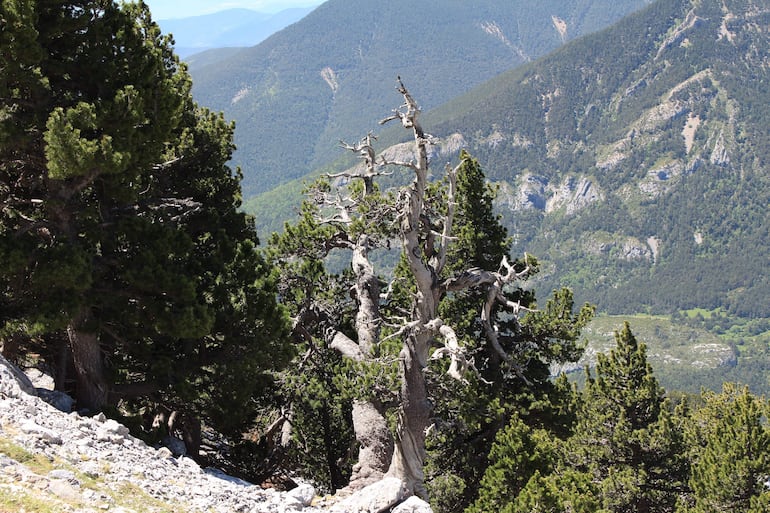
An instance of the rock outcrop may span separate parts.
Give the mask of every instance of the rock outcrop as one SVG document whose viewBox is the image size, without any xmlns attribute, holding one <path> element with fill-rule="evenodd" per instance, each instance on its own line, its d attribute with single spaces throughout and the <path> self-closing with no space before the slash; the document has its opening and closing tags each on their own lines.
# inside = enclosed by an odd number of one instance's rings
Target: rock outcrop
<svg viewBox="0 0 770 513">
<path fill-rule="evenodd" d="M 201 468 L 192 458 L 174 457 L 168 448 L 153 448 L 129 434 L 128 428 L 102 415 L 85 417 L 75 413 L 65 413 L 44 401 L 24 374 L 0 356 L 0 498 L 0 510 L 14 507 L 19 511 L 34 509 L 34 504 L 45 504 L 55 511 L 87 512 L 110 511 L 125 513 L 166 511 L 207 512 L 269 512 L 302 511 L 310 513 L 324 510 L 311 505 L 316 493 L 311 485 L 303 483 L 293 490 L 285 492 L 266 489 L 232 477 L 212 468 Z"/>
<path fill-rule="evenodd" d="M 263 488 L 226 474 L 217 469 L 200 467 L 194 460 L 185 456 L 176 456 L 166 447 L 155 448 L 132 436 L 127 427 L 101 414 L 89 417 L 66 411 L 71 404 L 61 394 L 35 386 L 26 375 L 0 355 L 0 511 L 38 510 L 43 506 L 51 511 L 93 513 L 97 512 L 140 513 L 175 511 L 215 513 L 276 513 L 291 512 L 316 513 L 333 511 L 341 513 L 383 513 L 388 511 L 430 513 L 429 505 L 419 499 L 400 495 L 397 501 L 383 501 L 364 494 L 348 497 L 318 497 L 313 485 L 294 479 L 300 484 L 292 490 L 284 492 Z"/>
</svg>

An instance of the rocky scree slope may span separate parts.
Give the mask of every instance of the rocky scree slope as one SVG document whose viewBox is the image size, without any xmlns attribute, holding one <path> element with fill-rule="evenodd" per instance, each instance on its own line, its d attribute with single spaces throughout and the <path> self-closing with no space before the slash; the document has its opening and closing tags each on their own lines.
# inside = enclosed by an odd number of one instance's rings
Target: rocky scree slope
<svg viewBox="0 0 770 513">
<path fill-rule="evenodd" d="M 311 484 L 303 483 L 287 493 L 266 489 L 227 475 L 213 468 L 202 468 L 193 460 L 184 456 L 174 457 L 168 448 L 152 448 L 129 434 L 128 428 L 104 416 L 84 417 L 75 412 L 65 414 L 42 398 L 67 408 L 67 397 L 53 392 L 35 388 L 26 375 L 0 356 L 0 511 L 81 512 L 107 511 L 125 513 L 156 512 L 164 511 L 277 513 L 287 511 L 320 512 L 329 510 L 333 499 L 318 499 Z M 401 507 L 401 513 L 415 511 Z"/>
</svg>

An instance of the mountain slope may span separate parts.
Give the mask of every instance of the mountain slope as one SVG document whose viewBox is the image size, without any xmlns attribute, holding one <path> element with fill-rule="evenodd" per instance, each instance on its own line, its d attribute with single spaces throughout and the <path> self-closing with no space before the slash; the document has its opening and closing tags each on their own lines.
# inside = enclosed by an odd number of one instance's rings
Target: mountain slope
<svg viewBox="0 0 770 513">
<path fill-rule="evenodd" d="M 770 114 L 770 42 L 766 28 L 770 23 L 770 1 L 661 0 L 604 31 L 576 40 L 542 59 L 503 74 L 423 116 L 423 126 L 438 139 L 434 161 L 450 160 L 464 147 L 480 160 L 488 177 L 500 186 L 498 205 L 514 242 L 513 254 L 534 253 L 544 265 L 536 287 L 544 291 L 564 285 L 572 287 L 579 301 L 591 301 L 604 311 L 616 313 L 643 312 L 667 313 L 694 308 L 719 309 L 742 317 L 770 317 L 770 252 L 768 245 L 770 190 L 770 131 L 766 128 Z M 281 198 L 272 193 L 269 207 L 260 198 L 246 205 L 250 211 L 276 213 Z M 399 141 L 401 130 L 380 133 L 381 148 Z M 368 127 L 373 129 L 378 116 L 371 116 Z"/>
<path fill-rule="evenodd" d="M 46 402 L 57 397 L 61 399 L 56 407 L 72 406 L 72 399 L 62 393 L 35 387 L 23 373 L 0 355 L 0 511 L 5 513 L 114 511 L 128 513 L 240 511 L 321 513 L 330 509 L 310 506 L 316 490 L 306 482 L 289 492 L 261 488 L 211 467 L 204 468 L 191 458 L 174 454 L 166 447 L 153 448 L 130 434 L 127 427 L 104 415 L 82 416 L 78 412 L 61 411 Z"/>
<path fill-rule="evenodd" d="M 424 122 L 436 135 L 462 137 L 465 146 L 484 163 L 488 177 L 502 184 L 502 209 L 517 243 L 515 250 L 533 252 L 548 260 L 545 285 L 570 284 L 580 296 L 610 311 L 628 312 L 649 309 L 660 312 L 692 307 L 723 308 L 743 316 L 770 316 L 770 292 L 767 207 L 770 203 L 770 137 L 766 122 L 770 117 L 770 91 L 767 87 L 770 45 L 766 28 L 770 23 L 770 2 L 730 0 L 660 1 L 604 32 L 584 38 L 527 67 L 498 77 L 466 96 L 427 116 Z"/>
<path fill-rule="evenodd" d="M 543 0 L 535 10 L 526 0 L 483 0 L 471 3 L 455 0 L 428 0 L 420 3 L 419 11 L 408 0 L 394 0 L 384 4 L 373 0 L 362 0 L 353 7 L 346 0 L 329 0 L 297 23 L 276 34 L 260 44 L 219 63 L 193 69 L 194 93 L 198 103 L 223 112 L 237 123 L 235 164 L 243 166 L 244 176 L 243 187 L 246 198 L 303 175 L 335 154 L 338 139 L 357 138 L 371 126 L 371 121 L 390 111 L 396 75 L 403 75 L 425 108 L 435 107 L 503 71 L 547 53 L 573 37 L 599 29 L 649 2 L 645 0 Z"/>
</svg>

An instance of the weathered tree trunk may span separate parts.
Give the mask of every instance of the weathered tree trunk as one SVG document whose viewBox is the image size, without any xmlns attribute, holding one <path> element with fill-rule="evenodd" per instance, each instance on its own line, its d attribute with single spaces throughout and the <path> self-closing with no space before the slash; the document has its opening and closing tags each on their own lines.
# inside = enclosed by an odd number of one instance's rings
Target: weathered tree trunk
<svg viewBox="0 0 770 513">
<path fill-rule="evenodd" d="M 353 253 L 351 266 L 356 276 L 356 282 L 353 289 L 353 293 L 358 304 L 356 319 L 357 342 L 364 358 L 371 358 L 375 347 L 379 342 L 381 317 L 380 319 L 379 303 L 380 283 L 368 258 L 369 240 L 368 235 L 361 235 L 356 242 Z"/>
<path fill-rule="evenodd" d="M 428 400 L 424 373 L 425 362 L 421 362 L 413 347 L 423 343 L 415 340 L 408 343 L 402 350 L 400 354 L 401 363 L 402 383 L 400 394 L 401 398 L 395 447 L 392 460 L 388 472 L 388 476 L 400 479 L 409 491 L 423 498 L 427 498 L 427 493 L 424 486 L 425 439 L 430 420 L 431 407 Z"/>
<path fill-rule="evenodd" d="M 400 406 L 395 449 L 388 475 L 402 480 L 409 491 L 427 499 L 424 486 L 425 436 L 430 423 L 431 407 L 428 399 L 424 374 L 433 335 L 428 326 L 438 316 L 440 260 L 436 260 L 429 226 L 424 226 L 423 214 L 428 171 L 428 142 L 418 121 L 419 108 L 399 79 L 399 91 L 405 98 L 405 112 L 397 112 L 395 117 L 400 119 L 404 127 L 411 129 L 414 134 L 417 161 L 409 164 L 415 175 L 413 183 L 407 190 L 408 196 L 401 212 L 401 232 L 402 246 L 417 287 L 413 322 L 407 333 L 400 357 L 402 384 L 400 392 Z"/>
<path fill-rule="evenodd" d="M 73 391 L 68 387 L 71 374 L 69 371 L 73 365 L 69 341 L 62 338 L 56 342 L 56 352 L 53 364 L 53 370 L 54 386 L 55 390 L 64 392 L 74 396 Z"/>
<path fill-rule="evenodd" d="M 94 412 L 102 409 L 107 402 L 108 396 L 108 387 L 104 372 L 103 357 L 97 333 L 88 329 L 88 323 L 90 319 L 90 311 L 85 307 L 72 321 L 67 329 L 68 337 L 76 373 L 76 401 L 79 408 Z"/>
<path fill-rule="evenodd" d="M 495 327 L 489 317 L 494 303 L 501 303 L 517 312 L 520 306 L 507 300 L 502 293 L 502 287 L 510 281 L 528 273 L 529 269 L 517 274 L 505 258 L 497 272 L 473 268 L 448 279 L 440 278 L 447 261 L 447 250 L 452 234 L 457 174 L 459 167 L 447 169 L 448 182 L 446 211 L 435 224 L 430 218 L 431 212 L 425 205 L 429 169 L 428 150 L 431 137 L 423 132 L 418 120 L 420 109 L 399 78 L 398 89 L 406 102 L 381 124 L 396 119 L 414 134 L 414 159 L 407 162 L 389 161 L 382 156 L 376 164 L 401 166 L 414 171 L 414 181 L 399 196 L 397 217 L 402 248 L 415 288 L 413 308 L 392 338 L 399 335 L 404 343 L 399 354 L 400 379 L 398 422 L 391 461 L 384 478 L 341 502 L 334 511 L 387 511 L 410 495 L 428 498 L 424 482 L 425 444 L 432 414 L 425 375 L 428 360 L 447 355 L 452 359 L 447 373 L 458 380 L 473 363 L 468 361 L 453 329 L 442 321 L 438 314 L 439 302 L 448 289 L 456 291 L 485 286 L 490 290 L 482 317 L 490 341 L 503 359 L 508 358 L 496 338 Z M 356 323 L 358 342 L 353 341 L 339 331 L 331 345 L 349 357 L 363 360 L 369 358 L 370 346 L 379 342 L 379 316 L 376 281 L 366 254 L 366 236 L 360 238 L 354 250 L 353 267 L 357 280 L 353 290 L 358 300 Z M 368 163 L 367 176 L 375 176 L 374 154 L 369 136 L 358 145 L 346 147 L 362 154 Z M 380 427 L 358 433 L 361 422 L 355 421 L 357 438 L 362 444 L 361 460 L 366 462 L 367 450 L 377 445 L 371 441 L 371 433 L 380 433 Z M 356 406 L 361 411 L 367 410 L 369 404 L 361 403 Z M 361 417 L 374 416 L 376 412 L 366 412 Z M 441 347 L 431 353 L 434 343 Z"/>
<path fill-rule="evenodd" d="M 363 234 L 356 242 L 351 263 L 356 279 L 352 292 L 358 304 L 355 326 L 358 341 L 354 342 L 339 332 L 331 346 L 347 357 L 360 361 L 373 358 L 375 346 L 379 343 L 381 318 L 379 308 L 379 300 L 380 286 L 379 281 L 368 258 L 369 239 Z M 378 402 L 370 400 L 358 400 L 353 403 L 352 417 L 356 439 L 359 445 L 358 461 L 354 467 L 349 484 L 350 490 L 355 491 L 381 479 L 388 469 L 393 452 L 393 441 L 386 420 L 384 407 Z"/>
<path fill-rule="evenodd" d="M 354 468 L 349 483 L 350 490 L 357 490 L 381 479 L 385 474 L 391 462 L 393 451 L 393 442 L 382 406 L 373 401 L 355 401 L 353 405 L 352 417 L 356 439 L 359 445 L 358 460 Z"/>
</svg>

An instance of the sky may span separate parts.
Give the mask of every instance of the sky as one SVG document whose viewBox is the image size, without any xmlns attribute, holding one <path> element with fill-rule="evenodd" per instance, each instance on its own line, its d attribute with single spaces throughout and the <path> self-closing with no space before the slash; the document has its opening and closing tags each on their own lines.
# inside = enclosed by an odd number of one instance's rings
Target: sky
<svg viewBox="0 0 770 513">
<path fill-rule="evenodd" d="M 232 8 L 246 8 L 262 12 L 273 13 L 292 7 L 313 7 L 321 4 L 324 0 L 182 0 L 144 0 L 150 8 L 154 20 L 158 20 L 178 18 L 208 14 Z"/>
</svg>

